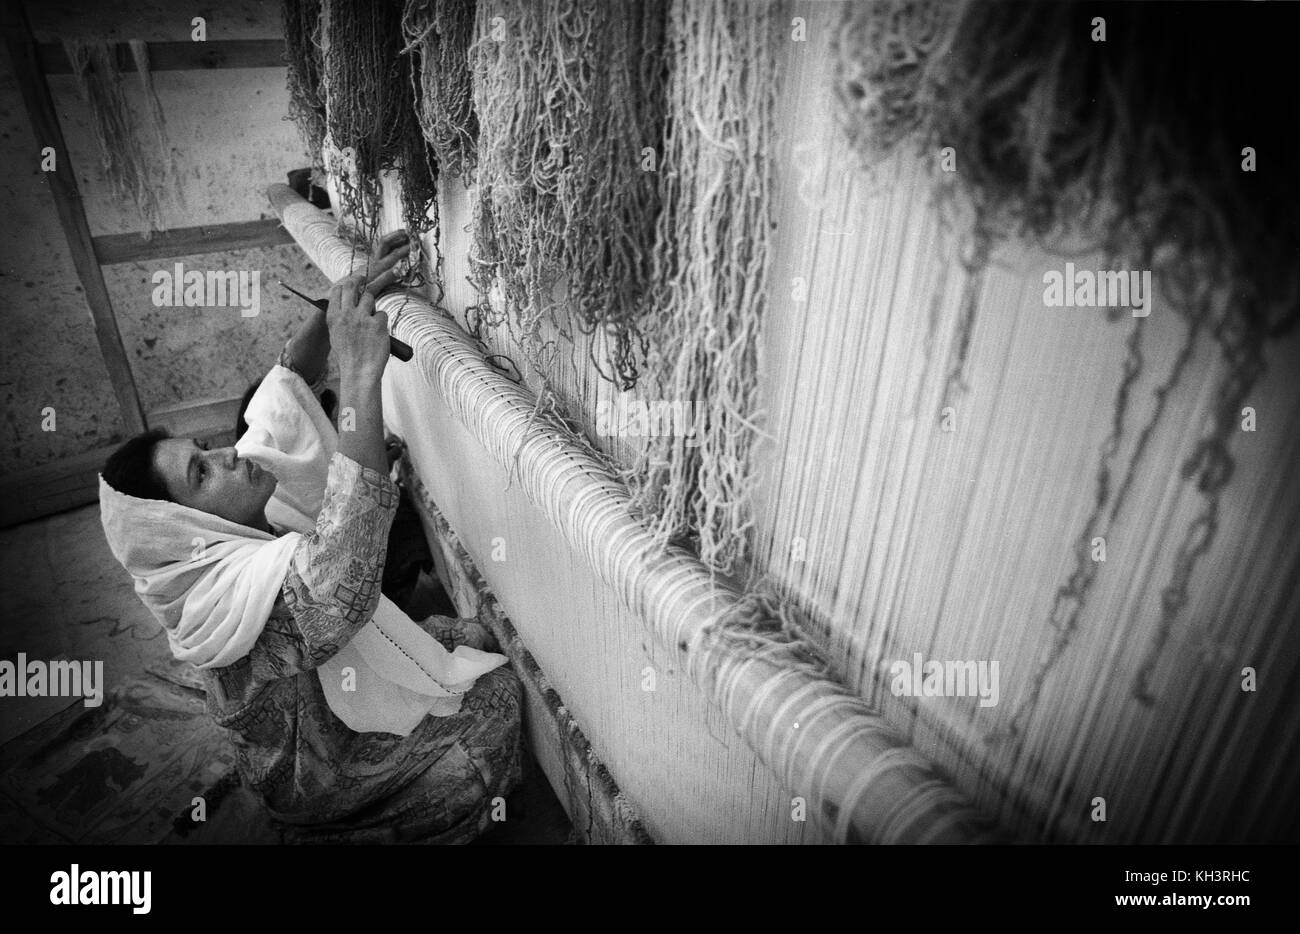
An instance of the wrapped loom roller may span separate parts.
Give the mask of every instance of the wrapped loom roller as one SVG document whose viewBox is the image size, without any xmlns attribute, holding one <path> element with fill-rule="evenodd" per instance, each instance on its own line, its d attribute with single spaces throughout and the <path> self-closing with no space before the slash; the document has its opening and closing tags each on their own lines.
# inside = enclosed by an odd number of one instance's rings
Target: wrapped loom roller
<svg viewBox="0 0 1300 934">
<path fill-rule="evenodd" d="M 647 529 L 630 513 L 628 489 L 577 444 L 535 423 L 533 395 L 489 365 L 457 324 L 412 292 L 392 292 L 380 298 L 378 307 L 388 314 L 395 334 L 416 349 L 414 361 L 385 375 L 386 395 L 428 394 L 436 398 L 503 470 L 516 469 L 517 484 L 563 540 L 658 639 L 704 695 L 709 712 L 715 711 L 744 739 L 792 797 L 805 799 L 808 813 L 829 839 L 846 842 L 992 842 L 998 834 L 861 698 L 756 643 L 716 637 L 719 630 L 746 610 L 744 595 L 715 580 L 697 558 L 682 550 L 659 551 Z M 273 185 L 267 194 L 290 234 L 328 278 L 339 279 L 365 258 L 337 236 L 335 220 L 307 203 L 285 185 Z M 611 760 L 616 779 L 626 787 L 628 780 Z M 584 724 L 599 751 L 603 738 Z"/>
</svg>

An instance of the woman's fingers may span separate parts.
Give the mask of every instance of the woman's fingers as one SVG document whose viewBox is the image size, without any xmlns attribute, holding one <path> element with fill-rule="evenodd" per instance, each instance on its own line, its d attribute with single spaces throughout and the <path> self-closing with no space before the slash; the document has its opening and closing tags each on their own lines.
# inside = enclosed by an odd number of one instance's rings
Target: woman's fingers
<svg viewBox="0 0 1300 934">
<path fill-rule="evenodd" d="M 344 278 L 337 285 L 339 290 L 338 297 L 341 309 L 345 311 L 349 309 L 356 303 L 358 292 L 364 288 L 365 277 L 359 274 L 355 274 Z"/>
<path fill-rule="evenodd" d="M 394 249 L 400 244 L 405 244 L 409 243 L 409 237 L 407 231 L 403 229 L 397 229 L 384 236 L 376 247 L 374 252 L 376 256 L 381 256 Z"/>
<path fill-rule="evenodd" d="M 371 263 L 370 268 L 372 273 L 376 270 L 383 271 L 396 265 L 410 253 L 410 244 L 403 244 L 384 255 L 377 258 Z"/>
<path fill-rule="evenodd" d="M 370 267 L 370 278 L 369 289 L 376 295 L 396 282 L 401 276 L 396 267 L 409 255 L 410 249 L 409 244 L 404 244 L 392 252 L 372 263 Z"/>
<path fill-rule="evenodd" d="M 397 265 L 410 254 L 411 248 L 410 238 L 405 230 L 400 229 L 391 232 L 376 243 L 368 267 L 369 278 L 365 288 L 373 295 L 378 295 L 398 281 L 402 277 L 396 270 Z"/>
<path fill-rule="evenodd" d="M 394 266 L 410 253 L 410 243 L 406 242 L 375 256 L 370 263 L 370 270 L 383 270 Z"/>
<path fill-rule="evenodd" d="M 372 254 L 370 265 L 370 269 L 386 269 L 397 263 L 410 252 L 411 244 L 409 239 L 404 231 L 398 230 L 386 237 L 377 245 Z"/>
<path fill-rule="evenodd" d="M 358 289 L 364 287 L 364 276 L 352 275 L 338 280 L 332 284 L 328 298 L 327 318 L 334 321 L 341 315 L 345 314 L 355 301 L 355 297 Z"/>
<path fill-rule="evenodd" d="M 368 294 L 376 296 L 397 282 L 400 276 L 396 269 L 391 268 L 373 277 L 366 288 Z"/>
</svg>

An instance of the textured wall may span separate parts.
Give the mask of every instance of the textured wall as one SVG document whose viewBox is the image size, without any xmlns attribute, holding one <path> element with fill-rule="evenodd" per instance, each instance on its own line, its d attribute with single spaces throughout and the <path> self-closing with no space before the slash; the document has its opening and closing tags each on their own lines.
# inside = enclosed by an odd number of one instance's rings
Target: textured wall
<svg viewBox="0 0 1300 934">
<path fill-rule="evenodd" d="M 0 56 L 0 161 L 7 169 L 0 177 L 0 198 L 5 222 L 0 229 L 0 311 L 4 338 L 0 340 L 0 402 L 3 406 L 3 421 L 0 425 L 0 474 L 22 469 L 103 445 L 122 432 L 122 422 L 100 354 L 81 289 L 39 165 L 39 150 L 18 93 L 7 56 Z M 55 406 L 57 431 L 41 431 L 43 408 Z"/>
<path fill-rule="evenodd" d="M 281 346 L 310 309 L 304 302 L 284 292 L 276 283 L 277 278 L 308 294 L 323 294 L 329 283 L 292 246 L 278 246 L 107 267 L 105 274 L 127 352 L 132 362 L 141 399 L 146 410 L 185 401 L 240 395 L 249 382 L 262 376 L 274 362 Z M 237 307 L 155 307 L 151 297 L 153 272 L 170 269 L 179 261 L 185 269 L 243 271 L 260 273 L 261 305 L 257 317 L 243 317 Z"/>
<path fill-rule="evenodd" d="M 6 413 L 0 431 L 0 475 L 113 443 L 122 436 L 122 424 L 80 289 L 39 163 L 40 142 L 34 140 L 6 56 L 0 56 L 0 160 L 8 169 L 0 183 L 7 223 L 0 231 L 0 286 L 4 286 L 4 340 L 0 342 L 0 393 Z M 233 308 L 154 308 L 152 272 L 173 267 L 174 259 L 106 267 L 105 276 L 144 408 L 238 395 L 270 362 L 307 307 L 275 286 L 278 277 L 311 294 L 327 285 L 290 247 L 182 257 L 186 269 L 259 271 L 261 289 L 260 315 L 245 319 Z M 262 191 L 266 184 L 307 163 L 296 130 L 288 120 L 283 68 L 154 73 L 154 83 L 165 114 L 171 152 L 163 154 L 141 121 L 145 157 L 172 168 L 183 192 L 183 203 L 168 190 L 162 199 L 164 224 L 169 228 L 247 221 L 270 216 Z M 193 16 L 206 17 L 208 40 L 281 38 L 279 2 L 248 0 L 224 4 L 65 1 L 27 5 L 38 42 L 75 37 L 117 40 L 188 41 Z M 116 201 L 101 171 L 88 111 L 72 75 L 55 75 L 48 81 L 74 166 L 93 235 L 131 233 L 141 226 L 134 206 Z M 128 103 L 143 117 L 143 96 L 134 72 L 122 76 Z M 58 413 L 56 432 L 41 431 L 41 409 L 53 405 Z"/>
</svg>

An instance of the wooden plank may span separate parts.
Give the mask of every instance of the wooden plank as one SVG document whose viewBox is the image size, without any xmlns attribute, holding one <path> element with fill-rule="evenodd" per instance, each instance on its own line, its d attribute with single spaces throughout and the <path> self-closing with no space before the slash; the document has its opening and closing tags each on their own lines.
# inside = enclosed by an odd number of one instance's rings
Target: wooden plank
<svg viewBox="0 0 1300 934">
<path fill-rule="evenodd" d="M 206 437 L 234 431 L 241 395 L 197 400 L 151 410 L 147 419 L 151 428 L 164 428 L 177 437 Z"/>
<path fill-rule="evenodd" d="M 0 477 L 0 527 L 5 527 L 97 502 L 98 492 L 97 476 L 107 458 L 117 448 L 116 444 L 73 456 L 48 464 Z M 159 408 L 149 412 L 149 426 L 165 428 L 175 436 L 205 439 L 220 446 L 233 443 L 236 416 L 242 396 L 196 400 Z"/>
<path fill-rule="evenodd" d="M 53 147 L 57 155 L 57 171 L 44 173 L 86 297 L 102 356 L 128 432 L 133 434 L 143 430 L 145 423 L 143 411 L 100 266 L 97 260 L 74 170 L 47 84 L 37 63 L 36 48 L 21 2 L 0 2 L 0 18 L 15 77 L 39 147 Z M 30 156 L 36 160 L 39 150 Z"/>
<path fill-rule="evenodd" d="M 107 235 L 94 238 L 94 249 L 100 265 L 108 265 L 171 258 L 198 254 L 290 244 L 295 242 L 279 221 L 273 218 L 253 221 L 172 229 L 155 233 L 151 239 L 146 240 L 138 233 Z"/>
<path fill-rule="evenodd" d="M 114 448 L 105 447 L 0 478 L 0 528 L 96 502 L 98 495 L 97 474 Z"/>
<path fill-rule="evenodd" d="M 249 68 L 285 68 L 285 42 L 281 39 L 260 40 L 217 40 L 201 42 L 148 42 L 150 71 L 199 70 Z M 42 71 L 47 75 L 64 75 L 73 73 L 71 64 L 61 43 L 41 43 L 37 48 L 37 59 Z M 127 43 L 113 43 L 119 71 L 135 71 L 135 64 Z"/>
</svg>

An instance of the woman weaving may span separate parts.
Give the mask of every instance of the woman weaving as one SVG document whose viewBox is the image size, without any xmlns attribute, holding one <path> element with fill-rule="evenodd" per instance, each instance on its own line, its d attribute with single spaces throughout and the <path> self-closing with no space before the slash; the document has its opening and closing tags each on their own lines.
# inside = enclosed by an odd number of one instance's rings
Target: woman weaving
<svg viewBox="0 0 1300 934">
<path fill-rule="evenodd" d="M 214 719 L 231 732 L 243 781 L 260 794 L 290 841 L 465 842 L 486 828 L 494 798 L 508 794 L 519 776 L 520 684 L 499 654 L 482 651 L 481 627 L 436 616 L 417 625 L 379 592 L 388 534 L 398 499 L 385 454 L 380 382 L 389 354 L 387 318 L 374 310 L 374 297 L 397 280 L 396 266 L 409 251 L 402 231 L 377 246 L 370 279 L 355 275 L 333 284 L 327 312 L 317 312 L 289 342 L 250 400 L 244 417 L 249 427 L 233 448 L 216 449 L 154 431 L 130 440 L 111 456 L 100 479 L 101 518 L 113 554 L 133 576 L 137 593 L 165 628 L 174 655 L 201 671 Z M 338 354 L 343 431 L 336 433 L 311 388 L 323 381 L 331 345 Z"/>
</svg>

